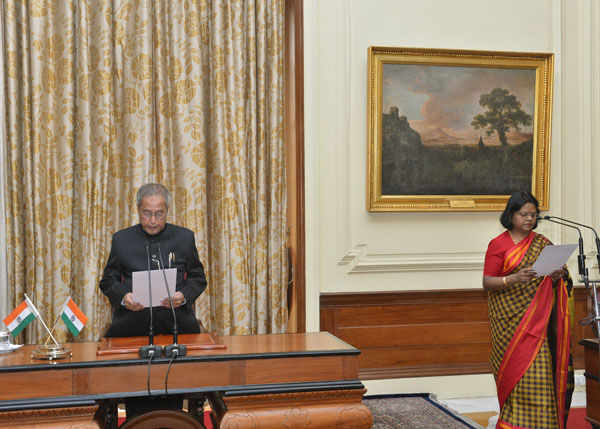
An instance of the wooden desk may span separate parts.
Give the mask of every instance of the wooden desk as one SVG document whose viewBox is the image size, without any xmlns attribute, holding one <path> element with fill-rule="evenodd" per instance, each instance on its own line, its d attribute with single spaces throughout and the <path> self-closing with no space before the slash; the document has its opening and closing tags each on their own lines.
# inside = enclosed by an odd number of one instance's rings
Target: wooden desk
<svg viewBox="0 0 600 429">
<path fill-rule="evenodd" d="M 585 373 L 584 374 L 586 382 L 586 420 L 590 422 L 593 428 L 600 428 L 600 394 L 599 371 L 599 348 L 598 339 L 585 339 L 578 343 L 584 346 Z"/>
<path fill-rule="evenodd" d="M 281 428 L 292 423 L 311 422 L 310 427 L 320 428 L 338 427 L 346 421 L 361 422 L 356 428 L 370 428 L 372 423 L 371 412 L 361 403 L 365 388 L 358 378 L 358 350 L 328 333 L 307 333 L 218 337 L 227 349 L 190 351 L 187 356 L 177 358 L 171 367 L 168 378 L 168 394 L 204 394 L 208 395 L 221 427 L 252 428 L 259 422 L 261 428 Z M 140 359 L 134 354 L 96 356 L 98 343 L 69 343 L 73 358 L 50 362 L 31 359 L 31 353 L 37 346 L 25 346 L 13 353 L 0 355 L 0 413 L 36 409 L 69 409 L 93 406 L 103 401 L 115 401 L 126 397 L 147 395 L 148 360 Z M 150 388 L 153 395 L 165 394 L 165 380 L 169 358 L 154 359 L 150 369 Z"/>
</svg>

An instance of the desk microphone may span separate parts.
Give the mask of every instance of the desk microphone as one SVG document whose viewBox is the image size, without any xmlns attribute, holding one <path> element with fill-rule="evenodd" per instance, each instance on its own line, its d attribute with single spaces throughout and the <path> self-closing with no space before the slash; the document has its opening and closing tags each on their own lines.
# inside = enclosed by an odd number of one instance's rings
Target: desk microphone
<svg viewBox="0 0 600 429">
<path fill-rule="evenodd" d="M 542 217 L 538 215 L 537 220 L 539 221 L 543 220 L 547 220 L 554 223 L 576 229 L 579 234 L 579 245 L 578 266 L 578 270 L 580 275 L 587 279 L 587 270 L 585 266 L 585 257 L 583 244 L 583 240 L 581 230 L 577 227 L 569 223 L 565 223 L 557 220 L 550 216 L 546 216 Z M 587 281 L 586 284 L 587 287 Z"/>
<path fill-rule="evenodd" d="M 150 317 L 148 337 L 149 335 L 149 345 L 140 347 L 138 351 L 138 355 L 142 358 L 149 358 L 160 357 L 162 354 L 162 346 L 152 344 L 154 340 L 153 321 L 152 294 L 151 283 L 151 273 L 149 246 L 149 242 L 145 240 L 145 245 L 147 257 L 148 273 L 149 302 L 149 311 Z"/>
<path fill-rule="evenodd" d="M 177 356 L 185 356 L 187 351 L 187 346 L 183 345 L 177 343 L 178 335 L 178 331 L 175 310 L 172 302 L 172 298 L 169 290 L 167 278 L 161 251 L 161 247 L 160 242 L 156 243 L 160 261 L 160 265 L 163 275 L 170 305 L 172 311 L 173 317 L 173 344 L 164 347 L 164 353 L 166 357 Z"/>
<path fill-rule="evenodd" d="M 590 229 L 594 233 L 597 255 L 596 254 L 599 270 L 600 268 L 600 239 L 596 231 L 593 227 L 575 222 L 570 220 L 561 218 L 556 216 L 545 216 L 544 219 L 557 219 L 571 224 L 578 225 L 578 226 Z"/>
</svg>

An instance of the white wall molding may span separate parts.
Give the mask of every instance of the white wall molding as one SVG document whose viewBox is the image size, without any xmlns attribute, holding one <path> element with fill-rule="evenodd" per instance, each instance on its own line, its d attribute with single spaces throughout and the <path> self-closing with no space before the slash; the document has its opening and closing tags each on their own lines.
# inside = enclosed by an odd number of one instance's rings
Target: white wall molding
<svg viewBox="0 0 600 429">
<path fill-rule="evenodd" d="M 600 198 L 597 197 L 600 193 L 600 168 L 598 168 L 598 162 L 600 158 L 600 53 L 600 3 L 597 1 L 592 1 L 590 5 L 591 33 L 589 37 L 591 45 L 590 47 L 591 65 L 592 70 L 591 77 L 591 94 L 592 99 L 590 108 L 591 112 L 591 156 L 593 169 L 591 185 L 590 189 L 592 197 L 592 203 L 591 207 L 592 211 L 590 220 L 596 227 L 600 227 Z"/>
<path fill-rule="evenodd" d="M 320 284 L 319 243 L 320 231 L 319 224 L 319 180 L 318 157 L 318 129 L 319 124 L 318 97 L 318 37 L 319 33 L 317 5 L 311 1 L 305 1 L 303 5 L 304 27 L 304 85 L 305 109 L 304 113 L 305 127 L 305 151 L 304 155 L 305 169 L 305 263 L 306 285 L 305 284 L 306 332 L 313 332 L 319 331 L 319 304 Z"/>
<path fill-rule="evenodd" d="M 592 2 L 584 1 L 580 10 L 579 42 L 581 47 L 580 56 L 580 91 L 582 107 L 578 126 L 581 131 L 581 138 L 582 150 L 579 151 L 579 157 L 578 164 L 581 168 L 578 169 L 580 187 L 582 194 L 580 197 L 580 209 L 582 212 L 580 215 L 584 223 L 588 222 L 588 219 L 591 214 L 591 204 L 592 200 L 591 189 L 591 176 L 593 169 L 594 160 L 590 156 L 593 150 L 591 138 L 592 110 L 592 82 L 593 82 L 590 53 L 592 44 L 591 35 L 591 12 Z"/>
<path fill-rule="evenodd" d="M 560 208 L 554 206 L 557 214 L 584 224 L 600 227 L 600 172 L 598 168 L 600 136 L 600 50 L 600 5 L 597 1 L 581 0 L 557 0 L 560 20 L 555 35 L 561 41 L 557 45 L 559 62 L 556 66 L 557 75 L 557 84 L 561 93 L 555 103 L 556 116 L 554 120 L 558 121 L 560 132 L 555 143 L 561 144 L 560 150 L 554 152 L 561 154 L 559 161 L 560 169 L 552 169 L 560 178 L 560 183 L 553 182 L 561 191 L 554 194 L 560 197 Z M 583 231 L 585 243 L 594 243 L 594 235 L 587 229 Z M 573 232 L 564 228 L 562 235 L 564 241 L 573 236 Z"/>
<path fill-rule="evenodd" d="M 482 271 L 485 252 L 422 253 L 368 254 L 366 245 L 358 245 L 352 249 L 339 261 L 337 265 L 349 265 L 348 274 L 392 273 L 405 272 L 459 271 Z"/>
<path fill-rule="evenodd" d="M 351 249 L 346 252 L 343 256 L 338 262 L 338 265 L 347 265 L 352 263 L 356 263 L 357 260 L 364 251 L 363 249 L 367 246 L 365 245 L 357 245 Z"/>
<path fill-rule="evenodd" d="M 329 51 L 335 59 L 333 68 L 323 72 L 338 75 L 338 79 L 334 79 L 329 75 L 331 86 L 330 90 L 334 98 L 341 101 L 340 108 L 332 115 L 333 121 L 329 126 L 337 131 L 329 142 L 335 149 L 334 155 L 331 159 L 323 160 L 334 166 L 335 177 L 336 221 L 336 249 L 338 257 L 343 257 L 347 250 L 352 244 L 351 210 L 350 205 L 351 200 L 350 171 L 350 144 L 351 110 L 353 99 L 350 87 L 352 70 L 351 63 L 351 14 L 349 2 L 345 0 L 332 0 L 320 4 L 320 8 L 324 6 L 330 9 L 335 18 L 337 31 L 334 35 L 330 35 L 330 47 Z"/>
</svg>

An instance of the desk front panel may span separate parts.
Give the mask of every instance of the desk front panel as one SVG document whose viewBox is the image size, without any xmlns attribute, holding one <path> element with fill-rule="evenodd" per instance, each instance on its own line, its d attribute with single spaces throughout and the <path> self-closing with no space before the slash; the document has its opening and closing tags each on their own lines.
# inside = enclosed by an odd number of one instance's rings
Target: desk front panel
<svg viewBox="0 0 600 429">
<path fill-rule="evenodd" d="M 46 397 L 71 396 L 73 391 L 73 379 L 71 370 L 67 369 L 63 370 L 36 372 L 31 373 L 22 371 L 11 373 L 4 373 L 0 374 L 0 378 L 2 386 L 0 390 L 0 401 L 7 400 L 11 400 Z"/>
<path fill-rule="evenodd" d="M 227 345 L 227 350 L 192 351 L 189 355 L 175 360 L 171 366 L 168 378 L 168 389 L 191 392 L 222 390 L 231 387 L 255 386 L 288 383 L 322 383 L 351 380 L 358 380 L 358 351 L 350 346 L 327 333 L 289 334 L 256 336 L 222 337 L 223 343 Z M 37 346 L 26 346 L 14 353 L 0 358 L 0 376 L 3 386 L 0 390 L 0 401 L 65 397 L 71 396 L 92 398 L 117 397 L 122 394 L 147 391 L 148 361 L 137 358 L 136 354 L 96 356 L 97 343 L 77 343 L 69 345 L 73 353 L 73 358 L 50 362 L 31 359 L 31 353 Z M 169 359 L 159 359 L 152 362 L 150 374 L 150 389 L 154 391 L 164 391 Z"/>
</svg>

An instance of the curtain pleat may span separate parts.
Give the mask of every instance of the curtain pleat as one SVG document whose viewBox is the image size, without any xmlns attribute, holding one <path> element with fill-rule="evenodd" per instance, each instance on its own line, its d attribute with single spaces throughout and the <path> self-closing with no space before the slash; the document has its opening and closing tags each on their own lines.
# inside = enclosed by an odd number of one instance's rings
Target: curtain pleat
<svg viewBox="0 0 600 429">
<path fill-rule="evenodd" d="M 71 295 L 90 320 L 77 340 L 99 339 L 111 317 L 108 301 L 98 289 L 113 232 L 136 223 L 135 191 L 146 182 L 162 182 L 173 194 L 168 221 L 194 230 L 198 248 L 210 285 L 195 305 L 198 316 L 208 328 L 220 334 L 285 332 L 287 316 L 285 238 L 286 210 L 285 158 L 283 136 L 283 8 L 282 0 L 230 1 L 89 1 L 69 2 L 42 0 L 29 2 L 7 1 L 3 3 L 6 118 L 6 173 L 7 295 L 13 309 L 28 293 L 48 323 L 53 323 L 67 297 Z M 26 342 L 39 342 L 47 337 L 36 322 L 26 329 Z M 73 340 L 60 322 L 55 335 L 59 341 Z"/>
</svg>

